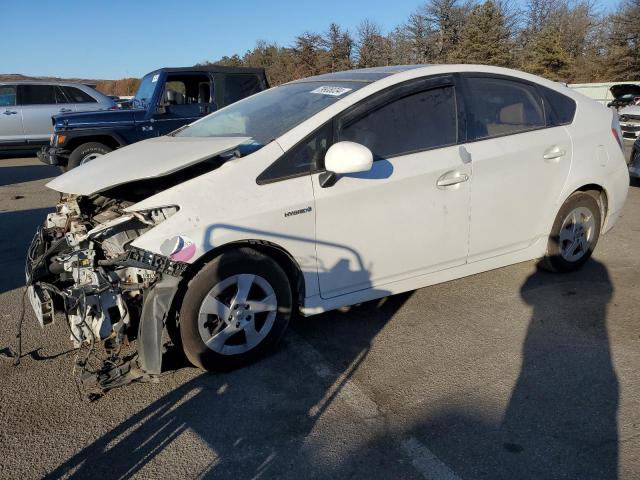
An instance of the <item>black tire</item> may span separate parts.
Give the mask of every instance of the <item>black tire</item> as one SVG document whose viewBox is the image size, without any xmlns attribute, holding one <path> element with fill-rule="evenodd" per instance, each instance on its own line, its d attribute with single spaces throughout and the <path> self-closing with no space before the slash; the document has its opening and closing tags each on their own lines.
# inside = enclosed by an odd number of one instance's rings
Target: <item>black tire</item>
<svg viewBox="0 0 640 480">
<path fill-rule="evenodd" d="M 271 258 L 250 248 L 242 248 L 224 253 L 209 263 L 191 280 L 182 302 L 179 315 L 179 328 L 182 345 L 186 357 L 194 366 L 213 371 L 226 371 L 244 366 L 258 359 L 276 345 L 287 328 L 292 312 L 292 292 L 287 276 L 280 266 Z M 202 303 L 212 289 L 221 282 L 234 276 L 234 275 L 251 274 L 266 280 L 275 293 L 277 304 L 273 325 L 264 338 L 254 347 L 243 353 L 226 354 L 217 352 L 207 347 L 199 331 L 199 314 Z M 214 329 L 224 327 L 224 323 L 214 315 L 215 326 L 207 327 Z M 243 338 L 245 332 L 239 332 L 239 339 Z M 258 313 L 254 315 L 257 323 Z"/>
<path fill-rule="evenodd" d="M 547 270 L 554 272 L 564 273 L 573 271 L 579 268 L 590 258 L 599 239 L 602 221 L 601 210 L 596 198 L 593 194 L 580 192 L 576 192 L 567 199 L 561 208 L 554 222 L 548 243 L 546 255 L 542 260 L 540 265 Z M 593 236 L 586 249 L 582 250 L 582 255 L 574 261 L 570 261 L 563 257 L 561 253 L 561 229 L 565 221 L 572 211 L 581 207 L 589 210 L 593 216 Z"/>
<path fill-rule="evenodd" d="M 70 155 L 68 161 L 67 165 L 62 171 L 68 171 L 81 165 L 84 158 L 92 154 L 104 155 L 112 151 L 113 149 L 99 142 L 87 142 L 75 148 Z"/>
</svg>

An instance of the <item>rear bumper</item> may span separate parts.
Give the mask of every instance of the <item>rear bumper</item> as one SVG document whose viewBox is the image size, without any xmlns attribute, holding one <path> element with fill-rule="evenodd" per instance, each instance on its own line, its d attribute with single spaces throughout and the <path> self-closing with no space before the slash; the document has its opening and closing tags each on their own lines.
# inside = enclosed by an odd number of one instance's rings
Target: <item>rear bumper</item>
<svg viewBox="0 0 640 480">
<path fill-rule="evenodd" d="M 55 147 L 43 146 L 37 154 L 38 159 L 44 164 L 58 166 L 67 164 L 67 153 L 65 150 Z"/>
</svg>

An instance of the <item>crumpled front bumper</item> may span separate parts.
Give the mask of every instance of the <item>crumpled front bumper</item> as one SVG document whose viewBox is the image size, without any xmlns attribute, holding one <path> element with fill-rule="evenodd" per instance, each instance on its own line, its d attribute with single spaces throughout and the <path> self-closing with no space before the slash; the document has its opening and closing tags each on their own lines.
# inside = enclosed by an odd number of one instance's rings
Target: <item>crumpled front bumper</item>
<svg viewBox="0 0 640 480">
<path fill-rule="evenodd" d="M 67 151 L 58 147 L 44 146 L 37 152 L 37 156 L 40 161 L 45 164 L 55 166 L 66 165 L 68 156 Z"/>
</svg>

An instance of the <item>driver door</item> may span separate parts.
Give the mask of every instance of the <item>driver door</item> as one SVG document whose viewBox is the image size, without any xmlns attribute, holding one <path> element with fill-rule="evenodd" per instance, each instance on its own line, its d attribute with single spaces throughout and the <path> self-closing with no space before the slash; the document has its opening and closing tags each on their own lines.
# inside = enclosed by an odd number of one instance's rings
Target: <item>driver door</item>
<svg viewBox="0 0 640 480">
<path fill-rule="evenodd" d="M 465 162 L 466 157 L 459 152 L 456 89 L 452 76 L 415 80 L 395 87 L 357 106 L 336 121 L 335 141 L 353 141 L 368 147 L 374 154 L 373 168 L 365 173 L 341 175 L 334 185 L 323 188 L 320 173 L 312 174 L 312 180 L 316 204 L 316 235 L 319 283 L 322 298 L 330 298 L 461 265 L 467 262 L 471 165 Z"/>
</svg>

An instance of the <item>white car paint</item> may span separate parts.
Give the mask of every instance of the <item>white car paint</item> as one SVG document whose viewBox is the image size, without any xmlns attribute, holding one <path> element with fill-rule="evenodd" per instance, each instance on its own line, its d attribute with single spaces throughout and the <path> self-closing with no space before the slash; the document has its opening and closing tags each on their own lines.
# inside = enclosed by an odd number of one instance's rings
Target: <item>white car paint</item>
<svg viewBox="0 0 640 480">
<path fill-rule="evenodd" d="M 246 137 L 190 138 L 164 136 L 145 140 L 114 151 L 107 155 L 101 156 L 50 181 L 46 186 L 57 191 L 81 195 L 86 195 L 140 179 L 164 176 L 231 149 L 250 139 Z"/>
<path fill-rule="evenodd" d="M 529 74 L 501 68 L 472 65 L 438 65 L 400 71 L 361 88 L 309 118 L 254 153 L 225 163 L 222 167 L 150 197 L 129 208 L 130 212 L 168 205 L 179 205 L 180 211 L 134 241 L 132 245 L 160 254 L 162 242 L 179 234 L 193 240 L 197 248 L 191 263 L 219 246 L 249 240 L 266 240 L 279 246 L 293 256 L 304 276 L 305 296 L 302 313 L 312 314 L 544 256 L 550 229 L 561 204 L 576 190 L 592 184 L 601 187 L 606 194 L 605 232 L 613 226 L 626 198 L 629 177 L 623 155 L 611 132 L 612 112 L 603 106 L 556 83 Z M 383 89 L 414 78 L 457 72 L 481 72 L 525 79 L 561 93 L 577 101 L 577 110 L 573 124 L 404 155 L 375 162 L 369 172 L 345 175 L 331 188 L 320 187 L 320 172 L 258 186 L 255 179 L 280 156 L 321 125 L 350 106 Z M 48 184 L 51 189 L 86 194 L 149 175 L 161 175 L 232 147 L 245 139 L 190 139 L 168 137 L 139 143 L 117 150 Z M 440 189 L 438 179 L 453 177 L 466 180 Z M 112 172 L 114 160 L 131 170 Z M 285 212 L 303 210 L 308 214 L 285 216 Z"/>
</svg>

